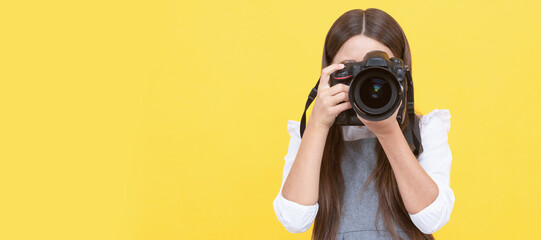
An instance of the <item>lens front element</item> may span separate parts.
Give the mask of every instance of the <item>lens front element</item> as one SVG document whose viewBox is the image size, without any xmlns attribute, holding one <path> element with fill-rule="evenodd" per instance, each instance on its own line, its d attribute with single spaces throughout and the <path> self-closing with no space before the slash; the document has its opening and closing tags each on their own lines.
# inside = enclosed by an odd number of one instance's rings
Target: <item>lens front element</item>
<svg viewBox="0 0 541 240">
<path fill-rule="evenodd" d="M 370 79 L 366 80 L 361 84 L 360 93 L 360 97 L 363 103 L 367 106 L 371 108 L 377 109 L 381 108 L 386 105 L 389 101 L 391 97 L 391 93 L 390 84 L 386 81 L 380 78 L 375 77 Z"/>
</svg>

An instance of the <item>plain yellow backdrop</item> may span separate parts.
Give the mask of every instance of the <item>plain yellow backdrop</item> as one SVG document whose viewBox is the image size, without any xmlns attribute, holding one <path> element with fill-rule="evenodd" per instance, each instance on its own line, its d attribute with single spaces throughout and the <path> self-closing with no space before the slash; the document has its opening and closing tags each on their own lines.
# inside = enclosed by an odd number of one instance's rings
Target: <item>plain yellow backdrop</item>
<svg viewBox="0 0 541 240">
<path fill-rule="evenodd" d="M 450 222 L 434 235 L 439 239 L 541 239 L 540 149 L 541 56 L 541 5 L 536 1 L 238 1 L 13 1 L 0 3 L 0 239 L 310 239 L 312 228 L 303 234 L 291 234 L 277 221 L 272 204 L 281 184 L 284 159 L 288 145 L 287 120 L 300 120 L 307 94 L 319 76 L 324 37 L 335 19 L 349 9 L 375 7 L 387 11 L 401 24 L 409 40 L 412 51 L 416 106 L 424 115 L 436 108 L 449 109 L 452 116 L 449 140 L 453 155 L 451 183 L 456 199 Z"/>
</svg>

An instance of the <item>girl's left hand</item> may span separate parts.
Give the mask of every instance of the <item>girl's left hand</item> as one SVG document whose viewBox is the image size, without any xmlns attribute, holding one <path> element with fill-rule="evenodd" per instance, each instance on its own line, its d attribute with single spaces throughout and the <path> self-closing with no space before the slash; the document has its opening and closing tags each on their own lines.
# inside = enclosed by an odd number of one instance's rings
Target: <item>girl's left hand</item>
<svg viewBox="0 0 541 240">
<path fill-rule="evenodd" d="M 362 118 L 357 114 L 357 116 L 362 123 L 371 131 L 378 137 L 379 137 L 390 134 L 394 131 L 399 130 L 400 132 L 400 127 L 396 118 L 400 107 L 397 109 L 392 116 L 384 120 L 378 121 L 372 121 L 366 120 Z"/>
</svg>

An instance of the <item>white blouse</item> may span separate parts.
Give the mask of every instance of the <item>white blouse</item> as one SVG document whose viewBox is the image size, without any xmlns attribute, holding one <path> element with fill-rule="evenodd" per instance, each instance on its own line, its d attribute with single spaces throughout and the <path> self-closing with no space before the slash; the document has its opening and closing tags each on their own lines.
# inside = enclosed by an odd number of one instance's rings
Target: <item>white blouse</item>
<svg viewBox="0 0 541 240">
<path fill-rule="evenodd" d="M 445 225 L 450 219 L 455 199 L 453 191 L 450 187 L 450 173 L 452 157 L 447 134 L 450 128 L 450 114 L 448 110 L 444 109 L 436 109 L 431 112 L 421 117 L 420 123 L 421 139 L 423 147 L 423 152 L 419 155 L 418 160 L 420 164 L 427 173 L 438 186 L 439 192 L 436 200 L 419 212 L 415 214 L 409 214 L 412 221 L 419 230 L 427 235 L 435 232 Z M 289 148 L 286 156 L 284 157 L 285 161 L 281 186 L 279 193 L 273 202 L 273 206 L 278 219 L 289 232 L 294 233 L 299 233 L 307 231 L 313 223 L 319 207 L 318 203 L 311 205 L 302 205 L 284 198 L 282 195 L 282 189 L 294 161 L 300 145 L 301 140 L 299 131 L 300 123 L 296 121 L 289 120 L 287 127 L 290 137 Z M 344 141 L 351 141 L 366 138 L 376 138 L 375 134 L 364 126 L 343 126 L 343 131 Z"/>
</svg>

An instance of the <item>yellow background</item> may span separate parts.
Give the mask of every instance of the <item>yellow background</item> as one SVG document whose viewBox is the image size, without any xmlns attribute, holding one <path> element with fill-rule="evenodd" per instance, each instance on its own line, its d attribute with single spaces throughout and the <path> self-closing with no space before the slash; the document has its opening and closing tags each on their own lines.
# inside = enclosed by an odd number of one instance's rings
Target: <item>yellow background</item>
<svg viewBox="0 0 541 240">
<path fill-rule="evenodd" d="M 0 239 L 310 239 L 312 228 L 303 234 L 290 234 L 277 220 L 271 204 L 279 190 L 289 138 L 286 130 L 287 120 L 300 120 L 307 94 L 319 76 L 324 37 L 334 20 L 349 9 L 375 7 L 387 11 L 403 26 L 411 45 L 417 109 L 425 114 L 436 108 L 450 110 L 452 116 L 449 141 L 453 154 L 451 184 L 456 200 L 450 222 L 434 235 L 439 239 L 541 239 L 540 149 L 541 56 L 541 5 L 536 1 L 215 1 L 11 1 L 0 4 Z"/>
</svg>

